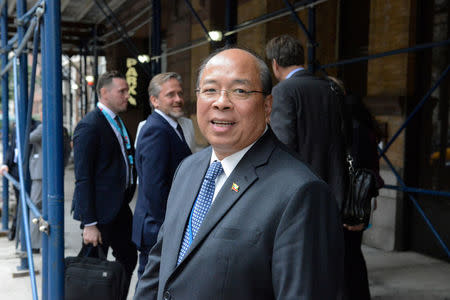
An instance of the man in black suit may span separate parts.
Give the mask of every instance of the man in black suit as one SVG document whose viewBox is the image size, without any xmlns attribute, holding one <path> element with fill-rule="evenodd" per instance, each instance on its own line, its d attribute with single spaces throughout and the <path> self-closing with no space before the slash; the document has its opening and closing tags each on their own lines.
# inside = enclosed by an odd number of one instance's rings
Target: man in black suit
<svg viewBox="0 0 450 300">
<path fill-rule="evenodd" d="M 330 82 L 315 76 L 303 68 L 304 62 L 304 52 L 301 43 L 289 35 L 281 35 L 270 40 L 266 47 L 266 54 L 272 65 L 273 72 L 279 83 L 272 89 L 273 105 L 270 121 L 271 127 L 278 138 L 291 149 L 300 154 L 301 158 L 311 166 L 312 170 L 328 183 L 341 209 L 344 198 L 346 184 L 345 153 L 345 147 L 341 129 L 342 124 L 339 99 L 331 88 Z"/>
<path fill-rule="evenodd" d="M 316 176 L 289 150 L 277 139 L 268 125 L 272 101 L 270 71 L 262 60 L 248 51 L 234 48 L 219 51 L 207 58 L 201 67 L 197 84 L 197 116 L 199 128 L 211 146 L 186 158 L 177 169 L 167 203 L 166 217 L 159 234 L 157 242 L 150 252 L 149 261 L 137 287 L 134 300 L 163 299 L 193 299 L 200 300 L 223 299 L 243 300 L 306 299 L 338 299 L 341 287 L 343 252 L 342 233 L 336 204 L 326 184 Z"/>
<path fill-rule="evenodd" d="M 92 255 L 95 251 L 91 247 L 101 246 L 106 255 L 110 246 L 116 259 L 123 265 L 130 280 L 137 260 L 137 252 L 135 246 L 131 240 L 132 228 L 132 213 L 129 205 L 135 190 L 134 148 L 127 131 L 122 121 L 118 116 L 119 113 L 126 111 L 129 97 L 128 86 L 124 76 L 116 71 L 112 71 L 101 75 L 96 86 L 99 99 L 97 108 L 87 114 L 78 124 L 74 132 L 74 164 L 76 181 L 73 202 L 74 218 L 81 221 L 81 226 L 83 230 L 83 251 Z"/>
<path fill-rule="evenodd" d="M 151 105 L 155 111 L 150 115 L 140 131 L 136 152 L 136 167 L 139 178 L 138 195 L 135 212 L 133 219 L 133 234 L 132 239 L 140 251 L 138 273 L 140 279 L 148 260 L 148 254 L 151 248 L 155 244 L 159 230 L 164 220 L 167 199 L 175 170 L 183 159 L 191 154 L 180 125 L 177 120 L 184 115 L 183 109 L 184 101 L 180 74 L 169 72 L 156 75 L 152 79 L 148 88 Z"/>
</svg>

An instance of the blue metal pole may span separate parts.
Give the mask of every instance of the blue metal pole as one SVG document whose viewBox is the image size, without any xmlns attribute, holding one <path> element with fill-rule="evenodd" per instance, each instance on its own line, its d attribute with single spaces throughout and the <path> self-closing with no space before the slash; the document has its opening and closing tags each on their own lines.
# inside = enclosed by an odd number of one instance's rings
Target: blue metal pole
<svg viewBox="0 0 450 300">
<path fill-rule="evenodd" d="M 203 30 L 204 31 L 207 38 L 210 39 L 209 32 L 208 30 L 199 16 L 193 7 L 189 0 L 185 0 L 185 2 L 192 13 L 201 26 Z"/>
<path fill-rule="evenodd" d="M 36 2 L 33 7 L 24 14 L 19 18 L 18 19 L 19 22 L 25 22 L 23 23 L 29 22 L 29 21 L 33 16 L 38 8 L 42 3 L 43 1 L 41 0 L 37 2 Z"/>
<path fill-rule="evenodd" d="M 94 86 L 96 86 L 98 81 L 98 27 L 96 24 L 93 29 L 94 31 L 94 47 L 93 45 L 94 59 Z M 98 101 L 98 95 L 95 91 L 94 94 L 94 102 L 95 106 L 97 105 Z M 71 71 L 70 66 L 71 68 L 71 64 L 69 63 L 69 86 L 71 86 L 71 77 L 70 75 Z M 70 94 L 70 98 L 71 96 L 71 88 L 69 88 Z M 72 105 L 72 99 L 70 99 L 70 105 Z M 69 62 L 70 62 L 70 58 L 69 57 Z M 72 115 L 71 113 L 70 116 Z M 70 122 L 71 125 L 71 121 Z"/>
<path fill-rule="evenodd" d="M 49 245 L 49 255 L 52 259 L 49 265 L 48 275 L 48 282 L 49 286 L 48 295 L 48 299 L 64 299 L 64 207 L 63 184 L 63 143 L 62 139 L 63 135 L 62 124 L 62 83 L 61 60 L 61 29 L 60 0 L 48 0 L 44 16 L 45 46 L 45 57 L 43 69 L 45 70 L 45 98 L 47 98 L 47 107 L 48 127 L 46 131 L 48 145 L 47 150 L 48 202 L 48 222 L 50 226 Z M 52 134 L 49 133 L 51 127 Z"/>
<path fill-rule="evenodd" d="M 28 164 L 29 166 L 29 155 L 31 148 L 29 145 L 29 138 L 31 130 L 33 104 L 34 100 L 35 82 L 36 74 L 37 60 L 38 44 L 39 40 L 38 35 L 39 31 L 39 25 L 37 22 L 34 30 L 33 53 L 32 67 L 29 97 L 28 98 L 28 103 L 26 113 L 27 116 L 26 123 L 24 139 L 24 157 L 28 159 L 24 159 L 24 169 L 27 175 L 29 171 Z"/>
<path fill-rule="evenodd" d="M 20 98 L 16 109 L 19 109 L 20 114 L 18 119 L 16 119 L 16 128 L 20 124 L 21 133 L 17 137 L 16 141 L 22 148 L 18 150 L 23 154 L 26 146 L 24 142 L 25 140 L 25 126 L 27 118 L 27 110 L 22 108 L 28 107 L 28 62 L 26 53 L 22 53 L 19 57 L 20 66 L 19 73 L 19 90 L 18 90 Z M 26 0 L 17 0 L 16 7 L 18 19 L 26 13 Z M 20 233 L 21 249 L 22 253 L 26 251 L 25 232 L 26 231 L 24 227 L 29 227 L 29 224 L 22 223 L 24 224 Z M 25 30 L 24 26 L 19 24 L 17 31 L 18 33 L 18 43 L 21 44 L 25 34 Z M 28 263 L 26 258 L 21 258 L 21 265 L 17 269 L 24 270 L 29 269 Z M 25 189 L 20 191 L 21 196 L 29 188 L 29 183 L 28 176 L 23 176 Z M 23 212 L 22 215 L 28 215 L 28 209 L 26 205 L 22 205 L 21 208 Z M 24 169 L 24 175 L 28 172 Z M 28 159 L 24 157 L 21 159 Z"/>
<path fill-rule="evenodd" d="M 450 70 L 450 65 L 448 65 L 437 81 L 433 86 L 426 94 L 422 99 L 417 105 L 413 111 L 408 117 L 407 119 L 392 137 L 388 143 L 386 145 L 380 152 L 379 156 L 381 156 L 385 153 L 400 134 L 406 127 L 411 120 L 421 108 L 441 83 L 447 75 Z"/>
<path fill-rule="evenodd" d="M 73 130 L 72 131 L 73 115 L 73 104 L 72 85 L 72 77 L 71 73 L 72 67 L 72 62 L 70 56 L 69 58 L 69 69 L 68 73 L 69 81 L 69 112 L 70 110 L 69 117 L 69 132 L 70 136 L 72 136 Z M 95 77 L 95 84 L 97 84 L 98 78 L 98 69 L 97 72 L 97 77 Z M 98 94 L 96 93 L 95 93 L 96 95 Z M 97 98 L 96 102 L 98 100 Z"/>
<path fill-rule="evenodd" d="M 418 212 L 422 217 L 444 250 L 449 258 L 450 258 L 450 251 L 449 249 L 436 230 L 417 201 L 411 194 L 407 193 L 408 196 L 416 208 Z M 390 161 L 385 154 L 382 154 L 381 155 L 391 169 L 394 174 L 396 177 L 401 187 L 405 190 L 406 186 L 404 182 L 398 173 L 393 165 Z M 378 150 L 381 154 L 381 149 L 379 147 Z"/>
<path fill-rule="evenodd" d="M 122 40 L 126 45 L 127 48 L 132 54 L 138 60 L 139 52 L 135 45 L 131 40 L 127 32 L 124 28 L 119 20 L 113 11 L 105 0 L 101 0 L 102 4 L 97 0 L 93 0 L 97 6 L 102 12 L 113 27 L 116 31 L 118 33 L 122 36 Z M 151 70 L 147 69 L 150 67 L 145 63 L 140 63 L 139 66 L 141 66 L 145 73 L 150 76 Z"/>
<path fill-rule="evenodd" d="M 47 170 L 48 154 L 48 143 L 47 138 L 48 134 L 47 115 L 47 90 L 48 90 L 45 72 L 42 77 L 42 87 L 43 95 L 42 99 L 43 125 L 42 143 L 43 165 L 42 188 L 42 214 L 44 219 L 48 221 L 48 188 L 47 190 L 48 182 L 48 174 Z M 48 290 L 49 286 L 48 279 L 48 243 L 49 239 L 47 234 L 42 234 L 42 300 L 48 300 Z M 47 56 L 43 55 L 46 51 L 45 46 L 46 42 L 44 27 L 45 20 L 40 24 L 41 44 L 41 64 L 45 66 L 49 64 L 46 61 Z"/>
<path fill-rule="evenodd" d="M 226 0 L 225 21 L 225 32 L 227 32 L 232 31 L 232 30 L 236 24 L 237 16 L 237 5 L 236 0 Z M 225 37 L 226 46 L 227 45 L 232 45 L 236 43 L 236 35 L 230 35 Z"/>
<path fill-rule="evenodd" d="M 26 270 L 30 266 L 30 276 L 32 288 L 33 299 L 37 300 L 38 298 L 34 268 L 30 237 L 28 215 L 26 200 L 26 188 L 25 171 L 23 167 L 23 160 L 26 159 L 23 155 L 23 147 L 22 143 L 24 139 L 22 135 L 24 134 L 24 130 L 22 128 L 25 122 L 17 122 L 16 125 L 17 146 L 19 150 L 18 159 L 18 163 L 20 183 L 20 198 L 22 218 L 22 230 L 21 243 L 22 249 L 25 248 L 27 253 L 27 258 L 23 258 L 20 260 L 25 260 L 27 264 Z M 18 87 L 17 76 L 17 58 L 14 58 L 13 69 L 14 67 L 14 91 L 15 97 L 16 119 L 19 119 L 23 109 L 19 104 L 20 100 L 17 85 Z M 18 269 L 24 270 L 22 264 Z"/>
<path fill-rule="evenodd" d="M 34 214 L 38 217 L 42 217 L 42 215 L 38 208 L 37 207 L 31 200 L 28 193 L 26 193 L 25 196 L 26 201 L 28 205 Z M 20 190 L 21 188 L 21 184 L 8 173 L 5 173 L 4 175 L 16 188 Z"/>
<path fill-rule="evenodd" d="M 383 188 L 389 189 L 415 193 L 424 194 L 435 196 L 439 196 L 450 197 L 450 192 L 441 191 L 437 191 L 424 189 L 408 187 L 404 187 L 391 185 L 384 185 Z"/>
<path fill-rule="evenodd" d="M 312 73 L 316 72 L 315 71 L 315 54 L 316 46 L 315 42 L 313 42 L 315 39 L 315 33 L 316 29 L 315 22 L 315 8 L 311 6 L 308 10 L 308 27 L 309 31 L 308 42 L 308 70 Z"/>
<path fill-rule="evenodd" d="M 321 69 L 325 69 L 339 66 L 344 65 L 366 61 L 379 58 L 405 53 L 414 52 L 427 49 L 437 47 L 446 46 L 450 44 L 450 39 L 442 41 L 423 44 L 420 44 L 413 47 L 399 49 L 385 52 L 357 58 L 347 59 L 329 64 L 324 65 L 320 66 Z"/>
<path fill-rule="evenodd" d="M 8 81 L 8 71 L 2 77 L 2 135 L 3 155 L 5 159 L 9 144 L 9 131 L 8 100 L 9 96 Z M 2 210 L 3 208 L 2 221 L 2 230 L 6 231 L 8 230 L 9 204 L 8 181 L 4 176 L 2 180 L 3 186 L 3 191 L 2 195 L 3 199 L 3 203 Z M 7 4 L 6 1 L 1 12 L 1 45 L 2 49 L 6 48 L 8 43 L 7 32 L 8 28 L 7 11 Z M 8 63 L 8 54 L 6 50 L 1 56 L 1 64 L 3 69 Z"/>
<path fill-rule="evenodd" d="M 307 29 L 297 14 L 297 13 L 295 10 L 295 9 L 289 1 L 290 0 L 284 0 L 286 7 L 290 10 L 292 15 L 294 19 L 298 24 L 306 36 L 307 36 L 308 42 L 309 43 L 314 44 L 312 45 L 317 46 L 317 44 L 313 37 Z"/>
</svg>

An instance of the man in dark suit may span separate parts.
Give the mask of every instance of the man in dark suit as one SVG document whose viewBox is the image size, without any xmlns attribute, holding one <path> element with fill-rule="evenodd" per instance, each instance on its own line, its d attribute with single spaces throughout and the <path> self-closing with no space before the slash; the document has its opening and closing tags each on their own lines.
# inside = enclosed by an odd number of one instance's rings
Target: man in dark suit
<svg viewBox="0 0 450 300">
<path fill-rule="evenodd" d="M 326 184 L 316 176 L 283 145 L 277 139 L 268 125 L 272 101 L 270 71 L 262 60 L 248 51 L 234 48 L 219 51 L 207 58 L 201 67 L 197 84 L 197 117 L 200 130 L 212 146 L 185 159 L 177 170 L 169 196 L 165 221 L 158 236 L 158 241 L 149 254 L 149 262 L 138 284 L 135 299 L 194 299 L 199 300 L 222 299 L 244 300 L 255 299 L 335 299 L 339 297 L 343 255 L 342 232 L 339 222 L 337 206 Z"/>
<path fill-rule="evenodd" d="M 148 254 L 151 248 L 155 244 L 159 230 L 164 220 L 167 199 L 175 170 L 183 159 L 191 154 L 180 125 L 176 122 L 183 114 L 184 101 L 180 74 L 169 72 L 156 75 L 152 79 L 148 88 L 151 105 L 155 110 L 147 119 L 139 134 L 138 143 L 136 151 L 136 167 L 139 179 L 138 196 L 133 222 L 133 232 L 132 239 L 140 251 L 138 273 L 140 279 L 148 260 Z"/>
<path fill-rule="evenodd" d="M 132 228 L 132 213 L 129 205 L 135 190 L 135 179 L 136 175 L 133 164 L 134 148 L 127 131 L 122 121 L 117 114 L 126 111 L 129 97 L 128 86 L 123 75 L 115 71 L 111 71 L 101 75 L 96 86 L 99 99 L 97 108 L 87 114 L 78 124 L 74 132 L 74 165 L 76 181 L 73 202 L 74 218 L 81 221 L 81 226 L 83 230 L 83 251 L 92 255 L 97 252 L 90 247 L 100 245 L 106 255 L 110 246 L 116 259 L 122 263 L 130 280 L 137 260 L 137 251 L 131 240 Z"/>
<path fill-rule="evenodd" d="M 272 89 L 273 105 L 270 124 L 277 137 L 291 149 L 298 153 L 324 181 L 328 183 L 338 203 L 340 209 L 342 206 L 346 186 L 345 151 L 344 140 L 341 133 L 341 122 L 340 105 L 335 93 L 331 90 L 329 81 L 317 77 L 303 68 L 304 62 L 304 52 L 301 43 L 289 35 L 284 35 L 273 38 L 266 46 L 266 56 L 271 62 L 274 75 L 280 82 Z"/>
</svg>

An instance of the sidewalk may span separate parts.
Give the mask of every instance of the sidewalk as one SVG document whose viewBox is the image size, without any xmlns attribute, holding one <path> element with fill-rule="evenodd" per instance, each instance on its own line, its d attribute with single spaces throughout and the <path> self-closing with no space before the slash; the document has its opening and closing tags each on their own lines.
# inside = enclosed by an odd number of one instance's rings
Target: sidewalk
<svg viewBox="0 0 450 300">
<path fill-rule="evenodd" d="M 16 271 L 16 267 L 21 263 L 15 252 L 15 241 L 8 241 L 7 237 L 0 237 L 0 300 L 32 300 L 32 295 L 31 282 L 29 276 L 17 278 L 13 278 L 12 274 Z M 65 220 L 64 225 L 65 237 L 65 256 L 76 256 L 81 247 L 81 231 L 78 221 L 73 220 L 70 211 L 74 188 L 75 181 L 74 176 L 73 164 L 69 164 L 65 169 L 64 186 L 64 202 Z M 33 254 L 35 269 L 41 272 L 41 254 Z M 127 299 L 131 300 L 134 293 L 135 286 L 137 281 L 136 272 L 132 278 L 129 295 Z M 39 299 L 42 299 L 41 294 L 41 274 L 36 276 Z M 109 251 L 108 259 L 112 260 L 114 259 Z M 134 207 L 135 203 L 135 198 L 130 206 Z"/>
<path fill-rule="evenodd" d="M 367 247 L 362 247 L 367 262 L 372 299 L 377 300 L 450 300 L 450 264 L 426 256 L 411 252 L 387 252 Z M 15 242 L 8 241 L 7 237 L 0 237 L 0 300 L 28 300 L 32 299 L 31 285 L 29 276 L 18 278 L 12 276 L 20 262 L 15 253 Z M 74 182 L 73 165 L 69 165 L 65 170 L 65 256 L 76 255 L 81 245 L 81 233 L 78 222 L 74 221 L 69 213 L 73 194 Z M 41 271 L 41 254 L 34 255 L 35 269 Z M 127 299 L 132 299 L 136 282 L 136 275 L 134 275 L 130 286 L 130 294 Z M 37 275 L 37 284 L 40 300 L 41 282 L 41 275 Z M 134 201 L 131 206 L 134 207 Z"/>
</svg>

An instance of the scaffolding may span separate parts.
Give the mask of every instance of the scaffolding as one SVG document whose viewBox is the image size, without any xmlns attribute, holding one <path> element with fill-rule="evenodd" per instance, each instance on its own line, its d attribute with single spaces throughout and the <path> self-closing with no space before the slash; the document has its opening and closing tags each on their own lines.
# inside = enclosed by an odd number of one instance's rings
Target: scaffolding
<svg viewBox="0 0 450 300">
<path fill-rule="evenodd" d="M 2 55 L 2 87 L 4 155 L 7 149 L 8 123 L 8 71 L 13 68 L 15 112 L 16 116 L 16 133 L 17 138 L 20 197 L 20 205 L 22 217 L 21 244 L 22 251 L 27 253 L 21 259 L 20 269 L 25 270 L 29 269 L 32 289 L 33 299 L 38 299 L 33 259 L 28 226 L 28 206 L 39 216 L 38 221 L 43 232 L 42 255 L 42 299 L 64 299 L 64 230 L 62 132 L 61 55 L 60 26 L 60 1 L 54 0 L 38 1 L 30 10 L 26 11 L 26 0 L 17 0 L 16 8 L 17 22 L 17 37 L 7 42 L 7 1 L 2 1 Z M 40 213 L 29 199 L 28 191 L 29 181 L 26 177 L 26 170 L 28 158 L 28 143 L 31 121 L 31 116 L 36 72 L 37 54 L 40 46 L 41 51 L 43 72 L 42 77 L 43 111 L 43 191 L 42 195 L 43 209 Z M 25 48 L 33 33 L 33 57 L 30 90 L 28 92 L 28 63 Z M 8 212 L 8 183 L 3 179 L 3 210 Z M 3 214 L 2 224 L 4 231 L 8 225 L 7 214 Z M 14 55 L 8 60 L 8 54 L 12 50 Z"/>
<path fill-rule="evenodd" d="M 8 116 L 8 83 L 11 70 L 14 81 L 14 99 L 17 124 L 15 133 L 17 137 L 19 154 L 19 183 L 7 173 L 3 179 L 3 211 L 8 212 L 8 180 L 20 189 L 20 204 L 22 217 L 21 246 L 26 255 L 21 258 L 20 268 L 30 271 L 33 299 L 38 299 L 33 259 L 31 252 L 30 237 L 28 226 L 28 208 L 38 217 L 38 222 L 43 231 L 42 254 L 42 299 L 64 299 L 64 208 L 63 185 L 63 153 L 61 45 L 61 21 L 59 0 L 40 0 L 27 12 L 25 0 L 17 0 L 16 8 L 17 34 L 8 41 L 8 16 L 7 1 L 3 0 L 0 4 L 1 12 L 1 60 L 3 124 L 3 150 L 5 156 L 8 146 L 9 121 Z M 425 50 L 436 47 L 444 47 L 450 45 L 450 40 L 420 45 L 337 62 L 331 64 L 323 65 L 316 61 L 315 52 L 318 45 L 315 39 L 315 6 L 327 0 L 302 0 L 291 4 L 289 0 L 284 0 L 285 8 L 278 10 L 239 24 L 233 22 L 231 14 L 231 1 L 227 1 L 226 30 L 223 35 L 230 44 L 232 36 L 239 32 L 290 14 L 306 36 L 308 41 L 308 68 L 313 72 L 317 70 L 325 71 L 330 68 L 399 54 Z M 29 184 L 26 175 L 28 157 L 27 148 L 30 129 L 36 71 L 36 65 L 39 47 L 42 59 L 42 67 L 45 71 L 42 75 L 43 113 L 43 149 L 44 161 L 43 168 L 42 211 L 40 212 L 32 203 L 27 192 Z M 385 188 L 404 192 L 412 202 L 450 259 L 450 252 L 447 246 L 412 194 L 419 193 L 450 197 L 450 192 L 421 189 L 406 186 L 396 169 L 386 156 L 386 152 L 448 74 L 450 65 L 445 70 L 384 148 L 379 150 L 380 157 L 384 159 L 401 186 L 386 185 Z M 184 1 L 204 31 L 204 37 L 162 52 L 161 45 L 161 0 L 152 0 L 151 64 L 140 64 L 144 71 L 152 76 L 161 72 L 161 58 L 179 53 L 212 42 L 210 33 L 188 0 Z M 137 57 L 138 51 L 122 25 L 104 0 L 93 0 L 119 35 L 133 56 Z M 33 58 L 30 85 L 28 89 L 28 63 L 25 51 L 27 43 L 33 39 Z M 304 24 L 296 12 L 308 9 L 308 28 Z M 95 30 L 93 42 L 89 44 L 94 48 L 95 64 L 97 64 L 97 34 Z M 2 214 L 2 230 L 8 230 L 8 214 Z M 8 58 L 10 51 L 14 56 Z M 71 80 L 70 72 L 67 77 Z M 86 112 L 87 102 L 84 107 Z"/>
</svg>

